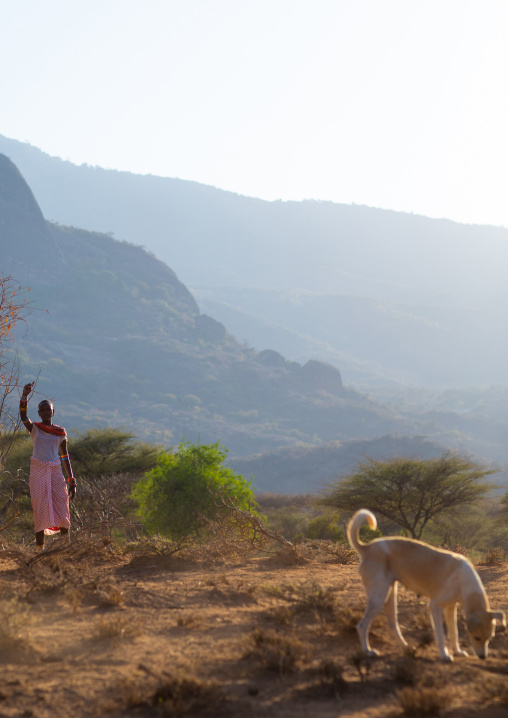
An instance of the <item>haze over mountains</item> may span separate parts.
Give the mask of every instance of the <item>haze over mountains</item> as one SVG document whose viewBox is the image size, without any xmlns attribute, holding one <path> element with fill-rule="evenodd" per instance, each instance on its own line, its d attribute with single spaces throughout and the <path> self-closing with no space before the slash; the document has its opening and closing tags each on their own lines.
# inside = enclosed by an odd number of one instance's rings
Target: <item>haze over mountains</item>
<svg viewBox="0 0 508 718">
<path fill-rule="evenodd" d="M 170 445 L 182 440 L 222 441 L 236 456 L 303 443 L 312 445 L 338 439 L 347 442 L 359 436 L 374 437 L 388 431 L 407 431 L 407 420 L 355 391 L 344 387 L 338 369 L 311 359 L 304 366 L 287 360 L 274 350 L 257 351 L 239 344 L 218 321 L 200 313 L 192 296 L 170 268 L 144 250 L 108 236 L 46 223 L 31 191 L 12 162 L 0 154 L 0 240 L 2 272 L 15 276 L 24 286 L 29 285 L 37 308 L 50 311 L 34 311 L 28 322 L 29 332 L 18 340 L 24 382 L 40 374 L 37 387 L 38 395 L 56 398 L 56 414 L 66 426 L 78 428 L 100 424 L 125 425 L 139 436 Z M 309 478 L 309 487 L 318 479 L 319 471 Z M 442 449 L 434 444 L 435 454 Z"/>
<path fill-rule="evenodd" d="M 50 314 L 35 313 L 21 347 L 24 371 L 35 374 L 41 367 L 40 391 L 61 400 L 58 407 L 63 422 L 76 428 L 99 424 L 126 425 L 141 437 L 172 444 L 180 439 L 223 440 L 240 468 L 253 473 L 256 488 L 286 491 L 312 491 L 368 454 L 380 458 L 399 453 L 437 456 L 445 447 L 466 450 L 484 460 L 507 466 L 508 385 L 484 386 L 507 381 L 506 288 L 501 276 L 507 265 L 508 232 L 502 229 L 475 227 L 375 210 L 313 202 L 271 204 L 191 183 L 70 165 L 28 146 L 0 137 L 0 149 L 18 163 L 38 196 L 44 196 L 43 213 L 19 172 L 6 157 L 0 158 L 0 269 L 32 287 L 32 295 Z M 175 256 L 165 264 L 142 249 L 100 233 L 75 228 L 80 225 L 114 232 L 117 237 L 143 244 L 159 257 Z M 384 399 L 380 402 L 351 387 L 355 384 Z M 43 215 L 73 228 L 46 222 Z M 315 361 L 323 358 L 338 368 Z"/>
<path fill-rule="evenodd" d="M 0 150 L 13 159 L 36 194 L 45 216 L 60 223 L 105 232 L 144 246 L 169 265 L 192 292 L 202 310 L 227 325 L 232 334 L 260 349 L 271 348 L 300 363 L 314 357 L 333 363 L 340 369 L 345 381 L 374 390 L 381 384 L 440 387 L 494 384 L 508 381 L 508 334 L 504 330 L 508 316 L 508 229 L 474 226 L 358 206 L 347 206 L 324 202 L 265 202 L 190 182 L 75 165 L 48 156 L 33 147 L 0 137 Z"/>
</svg>

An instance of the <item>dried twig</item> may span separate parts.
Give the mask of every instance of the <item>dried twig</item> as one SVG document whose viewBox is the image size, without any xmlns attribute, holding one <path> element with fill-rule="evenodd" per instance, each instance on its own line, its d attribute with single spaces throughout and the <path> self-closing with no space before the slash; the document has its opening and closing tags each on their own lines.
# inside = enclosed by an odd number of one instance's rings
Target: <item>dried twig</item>
<svg viewBox="0 0 508 718">
<path fill-rule="evenodd" d="M 230 497 L 225 498 L 222 492 L 218 491 L 215 492 L 208 488 L 213 497 L 214 504 L 218 509 L 227 511 L 229 514 L 241 519 L 244 525 L 248 527 L 252 533 L 253 548 L 256 542 L 256 538 L 260 535 L 278 543 L 286 549 L 289 549 L 292 553 L 296 554 L 296 549 L 295 545 L 284 537 L 280 532 L 269 529 L 262 521 L 259 517 L 252 512 L 249 504 L 249 510 L 241 509 L 234 500 Z"/>
</svg>

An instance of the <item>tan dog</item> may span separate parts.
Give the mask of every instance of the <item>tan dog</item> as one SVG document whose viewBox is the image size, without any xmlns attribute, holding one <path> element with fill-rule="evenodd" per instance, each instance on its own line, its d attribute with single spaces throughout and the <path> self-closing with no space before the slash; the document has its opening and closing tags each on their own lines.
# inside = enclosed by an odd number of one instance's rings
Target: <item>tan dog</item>
<svg viewBox="0 0 508 718">
<path fill-rule="evenodd" d="M 507 626 L 504 611 L 490 611 L 487 596 L 479 576 L 470 561 L 461 555 L 433 547 L 417 540 L 395 537 L 378 538 L 366 544 L 359 539 L 359 529 L 366 521 L 373 530 L 378 525 L 375 517 L 369 510 L 363 509 L 355 513 L 348 526 L 347 533 L 350 544 L 361 557 L 359 570 L 368 598 L 367 608 L 357 627 L 362 647 L 365 653 L 372 657 L 379 654 L 369 645 L 369 632 L 372 622 L 385 604 L 389 626 L 403 645 L 408 646 L 400 631 L 397 616 L 397 581 L 413 592 L 429 597 L 431 615 L 441 659 L 450 663 L 453 659 L 447 647 L 444 633 L 443 618 L 446 623 L 451 652 L 460 655 L 468 655 L 459 647 L 457 625 L 457 603 L 462 605 L 468 631 L 476 655 L 483 659 L 487 657 L 489 640 L 494 636 L 496 620 Z"/>
</svg>

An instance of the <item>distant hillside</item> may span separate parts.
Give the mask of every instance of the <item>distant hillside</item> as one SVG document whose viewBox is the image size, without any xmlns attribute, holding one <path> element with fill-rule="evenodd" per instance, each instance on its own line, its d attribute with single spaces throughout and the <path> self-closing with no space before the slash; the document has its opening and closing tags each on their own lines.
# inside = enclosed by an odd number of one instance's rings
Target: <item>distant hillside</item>
<svg viewBox="0 0 508 718">
<path fill-rule="evenodd" d="M 23 368 L 23 381 L 39 375 L 38 392 L 56 399 L 56 413 L 67 426 L 81 427 L 99 424 L 125 425 L 139 436 L 171 444 L 181 439 L 222 440 L 233 454 L 240 455 L 292 444 L 377 435 L 389 431 L 410 432 L 415 424 L 343 385 L 339 371 L 331 365 L 312 360 L 300 365 L 271 350 L 260 352 L 239 344 L 217 320 L 200 313 L 191 294 L 168 266 L 139 247 L 100 234 L 46 223 L 33 196 L 14 164 L 0 155 L 0 230 L 1 270 L 31 288 L 31 298 L 49 313 L 35 311 L 30 318 L 28 336 L 20 336 L 18 344 Z"/>
<path fill-rule="evenodd" d="M 443 446 L 420 437 L 402 437 L 385 436 L 372 440 L 360 439 L 344 442 L 331 442 L 315 447 L 303 446 L 291 447 L 231 460 L 234 469 L 245 476 L 253 477 L 253 484 L 258 492 L 275 492 L 292 494 L 309 492 L 317 494 L 332 482 L 348 474 L 356 468 L 359 462 L 369 458 L 383 460 L 399 456 L 417 457 L 423 459 L 428 459 L 440 456 L 444 450 Z"/>
<path fill-rule="evenodd" d="M 508 229 L 468 225 L 359 206 L 348 206 L 325 202 L 265 202 L 191 182 L 81 166 L 50 157 L 35 148 L 0 136 L 0 150 L 15 161 L 35 192 L 46 217 L 63 224 L 114 234 L 119 238 L 143 245 L 171 266 L 193 292 L 201 308 L 259 349 L 274 349 L 301 363 L 315 357 L 339 366 L 347 383 L 362 386 L 384 383 L 435 386 L 492 384 L 508 381 L 508 335 L 503 329 L 508 320 Z"/>
<path fill-rule="evenodd" d="M 363 298 L 334 294 L 252 289 L 209 288 L 192 291 L 202 309 L 226 324 L 238 338 L 247 340 L 257 347 L 269 346 L 299 362 L 311 356 L 339 366 L 346 382 L 365 390 L 382 384 L 436 387 L 484 385 L 508 381 L 508 333 L 501 330 L 508 322 L 508 302 L 458 302 L 454 305 L 404 303 L 367 297 Z"/>
<path fill-rule="evenodd" d="M 47 155 L 34 147 L 0 136 L 0 150 L 14 161 L 35 193 L 45 216 L 51 220 L 96 231 L 115 233 L 119 238 L 143 244 L 172 266 L 187 285 L 225 286 L 254 286 L 267 289 L 294 289 L 390 299 L 400 301 L 441 301 L 460 297 L 464 299 L 507 298 L 505 278 L 508 267 L 508 229 L 468 225 L 385 210 L 315 201 L 293 202 L 269 202 L 227 192 L 193 182 L 76 165 Z"/>
<path fill-rule="evenodd" d="M 183 438 L 205 441 L 222 440 L 231 452 L 231 462 L 253 454 L 271 453 L 279 472 L 275 478 L 265 456 L 258 464 L 260 485 L 273 491 L 292 491 L 288 475 L 298 477 L 296 491 L 310 490 L 343 466 L 346 454 L 350 465 L 377 444 L 377 436 L 396 434 L 395 446 L 414 449 L 414 434 L 423 435 L 435 445 L 474 453 L 507 466 L 506 433 L 506 392 L 466 394 L 458 391 L 448 398 L 424 390 L 416 401 L 392 389 L 379 401 L 343 385 L 340 372 L 333 366 L 313 359 L 302 363 L 291 361 L 272 349 L 258 351 L 238 342 L 216 318 L 200 313 L 193 296 L 168 266 L 141 248 L 109 236 L 45 222 L 33 194 L 12 162 L 0 155 L 0 272 L 13 274 L 24 286 L 29 285 L 36 308 L 49 310 L 49 314 L 35 309 L 29 320 L 29 332 L 18 341 L 24 381 L 39 375 L 38 392 L 54 398 L 58 417 L 69 429 L 100 425 L 126 426 L 139 436 L 171 446 Z M 327 442 L 340 442 L 340 453 L 330 451 Z M 281 471 L 279 455 L 287 468 Z M 247 474 L 254 467 L 245 464 Z"/>
</svg>

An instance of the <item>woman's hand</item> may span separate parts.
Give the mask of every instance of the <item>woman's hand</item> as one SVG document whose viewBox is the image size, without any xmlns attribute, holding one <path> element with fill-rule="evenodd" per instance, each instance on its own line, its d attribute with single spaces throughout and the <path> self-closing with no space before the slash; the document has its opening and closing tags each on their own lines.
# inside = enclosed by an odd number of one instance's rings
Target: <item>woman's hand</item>
<svg viewBox="0 0 508 718">
<path fill-rule="evenodd" d="M 24 397 L 28 397 L 28 396 L 31 392 L 35 383 L 36 382 L 32 382 L 25 385 L 23 389 L 23 395 Z"/>
</svg>

